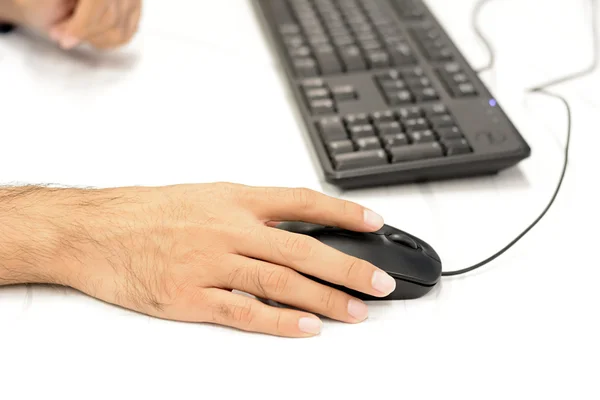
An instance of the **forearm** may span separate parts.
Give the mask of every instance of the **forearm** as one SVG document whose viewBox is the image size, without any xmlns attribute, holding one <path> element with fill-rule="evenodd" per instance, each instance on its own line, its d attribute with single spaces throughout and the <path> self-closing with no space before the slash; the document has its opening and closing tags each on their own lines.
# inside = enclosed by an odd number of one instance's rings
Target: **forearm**
<svg viewBox="0 0 600 400">
<path fill-rule="evenodd" d="M 29 186 L 5 188 L 0 189 L 0 286 L 5 285 L 29 283 L 63 283 L 65 276 L 60 260 L 60 247 L 63 240 L 66 212 L 64 205 L 66 192 L 56 189 Z"/>
</svg>

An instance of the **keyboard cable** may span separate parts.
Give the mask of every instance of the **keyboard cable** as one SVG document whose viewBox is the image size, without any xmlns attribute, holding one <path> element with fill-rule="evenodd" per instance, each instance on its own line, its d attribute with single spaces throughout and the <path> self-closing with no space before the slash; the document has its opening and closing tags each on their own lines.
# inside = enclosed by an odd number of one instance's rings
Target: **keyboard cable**
<svg viewBox="0 0 600 400">
<path fill-rule="evenodd" d="M 503 254 L 518 242 L 543 219 L 554 203 L 561 189 L 567 170 L 569 155 L 572 125 L 572 111 L 569 103 L 563 96 L 547 91 L 550 87 L 556 85 L 582 77 L 595 71 L 598 65 L 598 33 L 597 18 L 598 11 L 597 4 L 597 0 L 590 0 L 591 8 L 592 28 L 593 60 L 591 65 L 582 71 L 549 81 L 543 84 L 527 89 L 526 93 L 539 93 L 560 100 L 563 104 L 567 113 L 567 136 L 564 151 L 564 160 L 562 169 L 557 186 L 548 204 L 537 218 L 523 231 L 507 245 L 499 251 L 488 258 L 470 267 L 459 270 L 442 272 L 442 276 L 447 277 L 461 275 L 479 268 L 491 262 Z M 488 65 L 478 71 L 480 73 L 492 69 L 495 61 L 495 55 L 488 39 L 476 28 L 477 35 L 484 43 L 489 52 L 489 61 Z M 477 17 L 482 7 L 491 0 L 480 0 L 474 9 L 473 18 L 473 26 L 477 26 Z"/>
</svg>

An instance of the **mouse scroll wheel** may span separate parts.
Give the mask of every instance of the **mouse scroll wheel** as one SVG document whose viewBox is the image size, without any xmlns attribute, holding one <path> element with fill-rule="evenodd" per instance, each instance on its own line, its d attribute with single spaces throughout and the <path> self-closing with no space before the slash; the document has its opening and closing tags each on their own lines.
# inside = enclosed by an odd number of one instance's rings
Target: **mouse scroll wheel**
<svg viewBox="0 0 600 400">
<path fill-rule="evenodd" d="M 411 238 L 409 236 L 398 233 L 395 233 L 388 236 L 387 236 L 389 240 L 395 243 L 414 249 L 418 249 L 418 244 Z"/>
</svg>

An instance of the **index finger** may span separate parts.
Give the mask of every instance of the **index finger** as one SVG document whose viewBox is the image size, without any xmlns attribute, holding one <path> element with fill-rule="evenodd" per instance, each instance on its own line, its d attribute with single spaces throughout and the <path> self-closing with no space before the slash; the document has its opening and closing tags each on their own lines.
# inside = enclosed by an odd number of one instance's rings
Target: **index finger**
<svg viewBox="0 0 600 400">
<path fill-rule="evenodd" d="M 337 227 L 360 232 L 376 231 L 382 228 L 384 221 L 382 217 L 373 211 L 354 202 L 335 198 L 310 189 L 302 188 L 255 188 L 250 190 L 256 195 L 247 196 L 245 201 L 249 201 L 258 218 L 268 221 L 299 221 Z"/>
</svg>

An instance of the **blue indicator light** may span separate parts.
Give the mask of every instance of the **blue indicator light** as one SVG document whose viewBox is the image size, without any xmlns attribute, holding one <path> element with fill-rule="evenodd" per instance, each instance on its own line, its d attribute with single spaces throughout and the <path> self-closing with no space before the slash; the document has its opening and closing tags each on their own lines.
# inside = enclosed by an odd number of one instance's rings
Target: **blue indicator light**
<svg viewBox="0 0 600 400">
<path fill-rule="evenodd" d="M 495 107 L 497 104 L 496 100 L 492 99 L 489 100 L 489 104 L 491 107 Z"/>
</svg>

